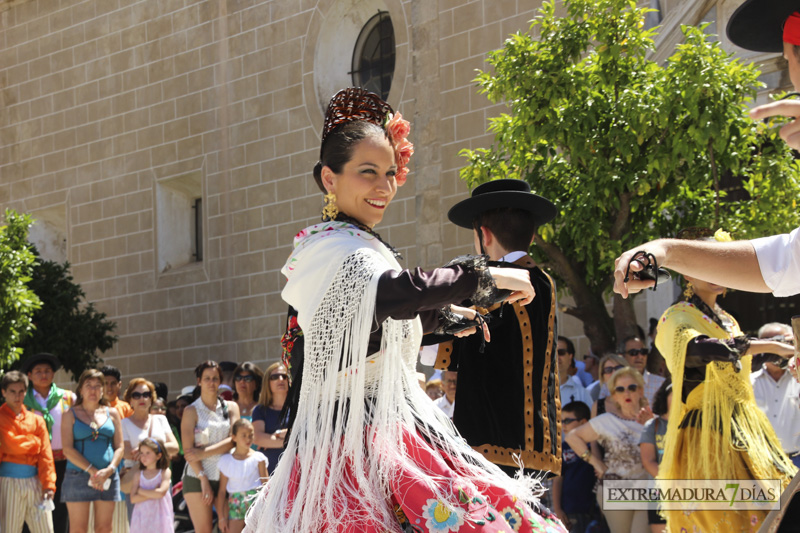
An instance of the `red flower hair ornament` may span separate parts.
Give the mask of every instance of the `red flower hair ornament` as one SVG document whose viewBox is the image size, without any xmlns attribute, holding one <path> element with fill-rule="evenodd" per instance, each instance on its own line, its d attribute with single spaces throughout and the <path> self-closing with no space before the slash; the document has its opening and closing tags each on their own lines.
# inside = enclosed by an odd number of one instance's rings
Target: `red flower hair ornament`
<svg viewBox="0 0 800 533">
<path fill-rule="evenodd" d="M 407 137 L 410 132 L 410 124 L 407 120 L 403 119 L 400 113 L 393 114 L 388 114 L 384 128 L 387 132 L 395 152 L 395 159 L 397 167 L 396 176 L 396 180 L 398 187 L 404 185 L 406 181 L 408 172 L 407 164 L 414 152 L 414 145 L 408 141 Z"/>
</svg>

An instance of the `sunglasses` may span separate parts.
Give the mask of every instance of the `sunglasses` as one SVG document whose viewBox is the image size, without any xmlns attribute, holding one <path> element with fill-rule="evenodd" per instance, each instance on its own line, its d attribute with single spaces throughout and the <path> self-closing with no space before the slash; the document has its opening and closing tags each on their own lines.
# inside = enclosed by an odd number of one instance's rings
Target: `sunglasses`
<svg viewBox="0 0 800 533">
<path fill-rule="evenodd" d="M 288 375 L 286 374 L 271 374 L 269 378 L 270 381 L 284 380 L 288 380 Z"/>
<path fill-rule="evenodd" d="M 649 350 L 645 348 L 641 348 L 643 349 L 631 349 L 626 351 L 627 355 L 632 356 L 636 356 L 638 355 L 645 356 L 649 354 Z"/>
<path fill-rule="evenodd" d="M 562 421 L 562 425 L 567 425 L 577 421 L 579 419 L 575 418 L 564 418 Z"/>
<path fill-rule="evenodd" d="M 242 381 L 247 382 L 251 382 L 255 381 L 255 377 L 251 375 L 236 375 L 233 380 L 237 382 Z"/>
<path fill-rule="evenodd" d="M 150 391 L 145 391 L 147 392 L 134 392 L 131 394 L 131 398 L 135 400 L 136 400 L 144 398 L 149 399 L 152 395 Z"/>
<path fill-rule="evenodd" d="M 639 388 L 640 387 L 636 384 L 632 384 L 628 385 L 627 390 L 631 392 L 636 392 Z M 614 388 L 616 393 L 621 393 L 625 392 L 626 388 L 622 386 L 618 386 Z"/>
<path fill-rule="evenodd" d="M 603 370 L 603 374 L 611 374 L 615 372 L 620 369 L 624 368 L 624 366 L 622 365 L 617 365 L 619 366 L 609 367 L 605 367 Z"/>
<path fill-rule="evenodd" d="M 557 349 L 557 353 L 559 356 L 563 356 L 568 354 L 571 352 L 569 352 L 565 349 Z"/>
</svg>

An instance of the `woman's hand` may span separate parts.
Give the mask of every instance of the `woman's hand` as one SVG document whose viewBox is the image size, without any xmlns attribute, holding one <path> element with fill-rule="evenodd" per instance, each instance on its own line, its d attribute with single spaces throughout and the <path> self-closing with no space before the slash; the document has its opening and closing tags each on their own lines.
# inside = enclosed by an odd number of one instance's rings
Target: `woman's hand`
<svg viewBox="0 0 800 533">
<path fill-rule="evenodd" d="M 451 305 L 450 308 L 452 312 L 463 316 L 472 321 L 478 314 L 476 310 L 469 308 L 453 305 Z M 454 334 L 455 337 L 465 337 L 477 333 L 477 326 L 464 330 L 460 331 Z M 484 321 L 481 325 L 485 341 L 489 343 L 491 339 L 488 326 Z"/>
<path fill-rule="evenodd" d="M 594 467 L 596 476 L 598 479 L 602 479 L 607 468 L 607 467 L 603 461 L 593 455 L 592 455 L 588 462 Z"/>
<path fill-rule="evenodd" d="M 113 474 L 115 470 L 109 466 L 105 468 L 101 469 L 96 469 L 94 474 L 91 475 L 90 480 L 92 485 L 95 490 L 101 491 L 105 490 L 103 486 L 106 480 Z"/>
<path fill-rule="evenodd" d="M 566 514 L 560 506 L 554 505 L 552 510 L 565 527 L 568 529 L 571 527 L 571 522 Z"/>
<path fill-rule="evenodd" d="M 133 449 L 131 452 L 131 460 L 135 462 L 138 462 L 140 453 L 138 449 L 137 447 L 137 449 Z"/>
<path fill-rule="evenodd" d="M 518 301 L 523 305 L 528 305 L 536 295 L 530 281 L 530 275 L 527 270 L 516 268 L 507 268 L 489 267 L 489 271 L 493 278 L 498 289 L 504 289 L 512 291 L 511 295 L 505 300 L 510 303 Z"/>
<path fill-rule="evenodd" d="M 105 480 L 111 477 L 115 471 L 115 469 L 109 466 L 101 469 L 97 470 L 93 477 L 93 479 L 97 480 L 99 484 L 105 483 Z"/>
<path fill-rule="evenodd" d="M 204 476 L 200 476 L 200 480 L 202 492 L 202 500 L 205 505 L 209 506 L 213 503 L 214 496 L 209 480 Z"/>
<path fill-rule="evenodd" d="M 553 511 L 564 526 L 568 531 L 572 524 L 569 519 L 569 518 L 560 505 L 553 504 Z"/>
<path fill-rule="evenodd" d="M 645 406 L 640 409 L 637 418 L 637 422 L 643 425 L 655 416 L 650 406 Z"/>
<path fill-rule="evenodd" d="M 202 448 L 193 447 L 189 448 L 184 448 L 184 456 L 187 462 L 192 463 L 190 462 L 200 461 L 205 458 L 205 450 Z"/>
<path fill-rule="evenodd" d="M 228 521 L 228 517 L 226 516 L 220 516 L 218 522 L 219 530 L 223 533 L 228 533 L 229 528 Z"/>
</svg>

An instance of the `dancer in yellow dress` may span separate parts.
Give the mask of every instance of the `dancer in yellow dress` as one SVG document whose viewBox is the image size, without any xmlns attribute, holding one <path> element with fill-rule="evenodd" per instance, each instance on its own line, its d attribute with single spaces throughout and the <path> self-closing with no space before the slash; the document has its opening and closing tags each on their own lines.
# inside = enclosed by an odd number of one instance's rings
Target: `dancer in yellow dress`
<svg viewBox="0 0 800 533">
<path fill-rule="evenodd" d="M 769 341 L 751 340 L 744 336 L 737 322 L 716 303 L 717 297 L 725 291 L 724 287 L 686 276 L 685 300 L 670 307 L 661 318 L 655 342 L 657 347 L 664 356 L 673 378 L 673 404 L 668 426 L 664 456 L 659 471 L 659 479 L 780 479 L 784 488 L 797 470 L 784 453 L 769 421 L 756 405 L 749 377 L 752 354 L 768 352 L 790 357 L 795 349 L 791 345 Z M 668 531 L 678 533 L 698 531 L 704 533 L 720 531 L 731 533 L 757 531 L 768 512 L 751 510 L 707 511 L 666 511 Z M 713 237 L 717 240 L 730 240 L 726 233 L 719 231 Z M 706 231 L 704 240 L 710 238 L 711 231 Z"/>
</svg>

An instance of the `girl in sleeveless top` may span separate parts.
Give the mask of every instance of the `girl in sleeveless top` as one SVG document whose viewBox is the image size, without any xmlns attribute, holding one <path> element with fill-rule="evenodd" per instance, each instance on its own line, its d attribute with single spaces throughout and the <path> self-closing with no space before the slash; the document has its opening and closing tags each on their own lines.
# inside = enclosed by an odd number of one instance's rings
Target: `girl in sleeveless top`
<svg viewBox="0 0 800 533">
<path fill-rule="evenodd" d="M 171 472 L 169 466 L 169 455 L 164 442 L 159 439 L 149 437 L 142 440 L 138 445 L 139 475 L 134 477 L 131 489 L 130 497 L 134 507 L 131 523 L 131 531 L 137 532 L 162 533 L 174 533 L 174 517 L 170 489 Z"/>
<path fill-rule="evenodd" d="M 60 499 L 67 504 L 71 533 L 85 533 L 88 528 L 90 504 L 94 501 L 94 529 L 96 533 L 111 533 L 115 502 L 121 501 L 117 469 L 123 456 L 123 443 L 120 417 L 116 409 L 108 407 L 103 396 L 103 374 L 94 368 L 83 372 L 76 388 L 77 397 L 75 407 L 64 415 L 61 429 L 64 453 L 68 461 Z"/>
<path fill-rule="evenodd" d="M 239 409 L 236 402 L 224 400 L 217 395 L 223 374 L 219 366 L 215 361 L 206 361 L 198 366 L 195 371 L 201 391 L 199 398 L 185 409 L 181 424 L 181 433 L 185 457 L 187 465 L 183 477 L 183 492 L 196 533 L 212 533 L 212 503 L 216 497 L 219 486 L 219 472 L 218 463 L 221 455 L 229 452 L 233 446 L 230 436 L 231 426 L 239 417 Z"/>
</svg>

